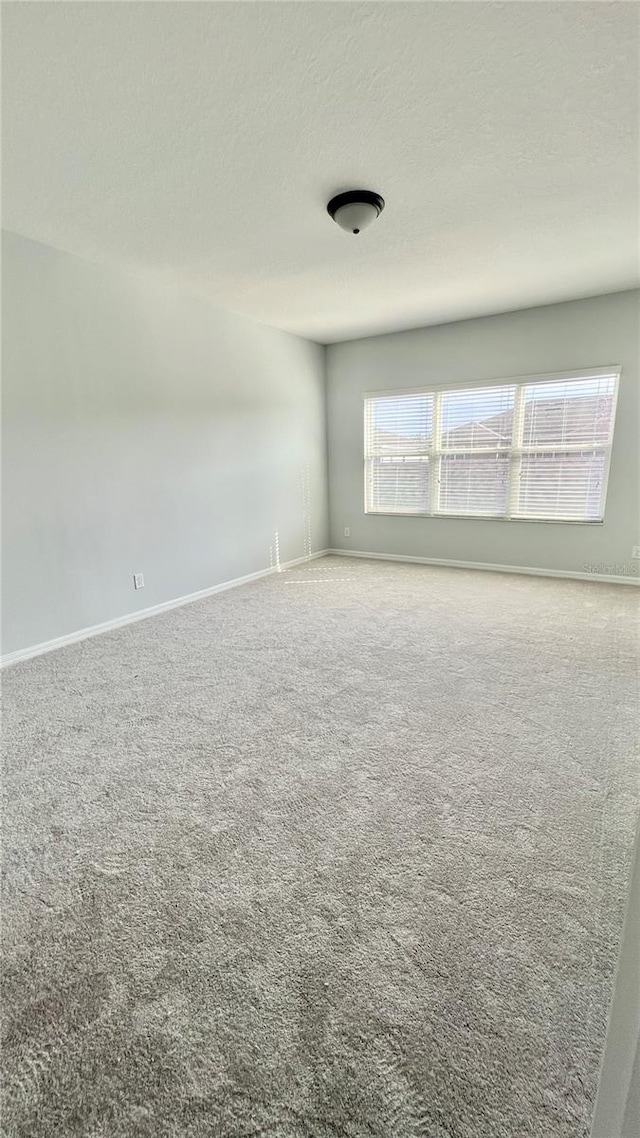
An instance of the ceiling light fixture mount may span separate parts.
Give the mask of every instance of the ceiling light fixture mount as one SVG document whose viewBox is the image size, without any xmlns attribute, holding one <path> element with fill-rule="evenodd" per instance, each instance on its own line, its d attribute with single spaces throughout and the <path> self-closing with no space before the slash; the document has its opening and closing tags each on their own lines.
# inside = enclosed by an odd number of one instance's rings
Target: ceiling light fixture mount
<svg viewBox="0 0 640 1138">
<path fill-rule="evenodd" d="M 352 190 L 335 195 L 327 204 L 327 210 L 331 217 L 343 230 L 357 235 L 380 215 L 385 205 L 384 199 L 377 193 L 366 190 Z"/>
</svg>

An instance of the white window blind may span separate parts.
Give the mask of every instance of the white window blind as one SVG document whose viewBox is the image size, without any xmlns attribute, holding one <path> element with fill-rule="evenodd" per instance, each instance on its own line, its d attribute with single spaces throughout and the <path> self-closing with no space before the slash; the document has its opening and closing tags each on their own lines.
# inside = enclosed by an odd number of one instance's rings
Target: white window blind
<svg viewBox="0 0 640 1138">
<path fill-rule="evenodd" d="M 439 391 L 365 396 L 365 510 L 369 513 L 595 522 L 603 519 L 619 372 L 609 370 L 564 378 L 534 379 L 474 388 L 468 386 Z"/>
</svg>

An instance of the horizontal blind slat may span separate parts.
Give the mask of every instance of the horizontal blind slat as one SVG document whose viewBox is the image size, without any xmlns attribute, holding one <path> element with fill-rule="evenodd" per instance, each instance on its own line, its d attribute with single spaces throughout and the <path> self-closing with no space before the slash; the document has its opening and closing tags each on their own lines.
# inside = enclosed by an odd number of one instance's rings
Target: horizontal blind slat
<svg viewBox="0 0 640 1138">
<path fill-rule="evenodd" d="M 509 456 L 499 453 L 492 456 L 470 454 L 463 456 L 443 456 L 440 469 L 440 482 L 437 511 L 450 514 L 487 514 L 502 515 L 506 512 L 509 469 Z"/>
<path fill-rule="evenodd" d="M 515 395 L 516 385 L 472 389 L 444 392 L 442 396 L 442 448 L 470 450 L 477 446 L 492 445 L 501 448 L 508 448 L 512 441 Z"/>
<path fill-rule="evenodd" d="M 376 457 L 371 460 L 369 472 L 369 506 L 372 510 L 407 512 L 411 511 L 424 512 L 429 508 L 431 469 L 431 461 L 427 458 L 380 458 Z"/>
<path fill-rule="evenodd" d="M 563 518 L 597 520 L 602 518 L 602 492 L 605 470 L 605 455 L 600 451 L 590 454 L 537 454 L 523 455 L 516 516 Z"/>
</svg>

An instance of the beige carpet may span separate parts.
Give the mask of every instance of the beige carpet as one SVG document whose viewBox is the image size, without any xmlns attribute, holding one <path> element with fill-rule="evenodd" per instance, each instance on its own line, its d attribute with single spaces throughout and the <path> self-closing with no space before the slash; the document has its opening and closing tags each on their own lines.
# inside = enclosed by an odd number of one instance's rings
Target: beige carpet
<svg viewBox="0 0 640 1138">
<path fill-rule="evenodd" d="M 638 593 L 627 587 L 328 558 L 11 668 L 4 674 L 5 868 L 4 966 L 6 1099 L 3 1120 L 5 1138 L 335 1138 L 586 1138 L 619 939 L 638 801 L 636 631 Z"/>
</svg>

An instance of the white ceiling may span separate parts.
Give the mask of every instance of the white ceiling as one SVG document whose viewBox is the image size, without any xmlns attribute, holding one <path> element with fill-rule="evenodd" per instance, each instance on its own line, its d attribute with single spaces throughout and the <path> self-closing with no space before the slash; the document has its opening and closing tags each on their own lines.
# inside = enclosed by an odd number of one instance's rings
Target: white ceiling
<svg viewBox="0 0 640 1138">
<path fill-rule="evenodd" d="M 4 3 L 4 223 L 9 229 L 89 258 L 163 273 L 225 307 L 324 342 L 632 287 L 638 283 L 638 7 L 635 3 L 295 3 L 34 3 Z M 388 203 L 379 221 L 357 239 L 339 230 L 324 210 L 334 192 L 355 187 L 378 190 Z"/>
</svg>

